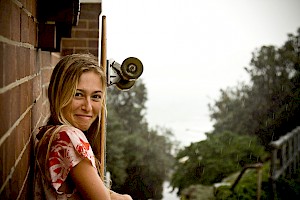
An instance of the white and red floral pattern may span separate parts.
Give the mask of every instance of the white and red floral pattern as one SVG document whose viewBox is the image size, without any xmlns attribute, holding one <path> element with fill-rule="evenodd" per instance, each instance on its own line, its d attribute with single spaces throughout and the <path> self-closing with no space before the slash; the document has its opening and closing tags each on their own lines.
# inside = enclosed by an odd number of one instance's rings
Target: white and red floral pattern
<svg viewBox="0 0 300 200">
<path fill-rule="evenodd" d="M 62 195 L 62 192 L 59 192 L 58 190 L 66 180 L 69 173 L 72 168 L 76 166 L 79 162 L 86 158 L 90 160 L 92 165 L 96 168 L 94 155 L 91 147 L 86 137 L 82 131 L 73 127 L 68 126 L 64 126 L 53 136 L 53 140 L 51 143 L 45 168 L 46 177 L 51 180 L 46 180 L 42 181 L 43 187 L 41 188 L 52 191 L 44 191 L 48 199 L 56 198 L 54 196 L 50 197 L 47 195 Z M 46 135 L 47 140 L 49 140 L 52 133 L 48 133 L 49 137 Z M 41 146 L 43 150 L 47 149 L 47 146 Z M 48 145 L 50 141 L 46 141 L 43 143 Z M 39 159 L 40 163 L 43 159 Z M 47 186 L 43 184 L 51 184 Z M 45 153 L 42 154 L 46 155 Z"/>
<path fill-rule="evenodd" d="M 95 166 L 95 162 L 93 153 L 89 144 L 84 134 L 79 130 L 72 127 L 71 131 L 69 126 L 68 129 L 64 128 L 57 133 L 51 145 L 51 149 L 49 153 L 48 168 L 49 166 L 50 175 L 53 187 L 57 190 L 66 179 L 71 168 L 77 165 L 82 159 L 87 158 L 91 161 L 93 166 Z"/>
</svg>

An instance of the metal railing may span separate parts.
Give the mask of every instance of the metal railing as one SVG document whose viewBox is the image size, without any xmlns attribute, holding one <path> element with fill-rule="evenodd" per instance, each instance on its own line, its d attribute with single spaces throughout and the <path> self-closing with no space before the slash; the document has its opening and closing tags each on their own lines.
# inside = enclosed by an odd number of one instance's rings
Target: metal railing
<svg viewBox="0 0 300 200">
<path fill-rule="evenodd" d="M 246 171 L 246 170 L 251 169 L 256 169 L 257 171 L 257 189 L 256 198 L 257 196 L 256 200 L 260 200 L 261 194 L 262 177 L 262 170 L 263 164 L 261 163 L 258 163 L 254 164 L 246 165 L 240 173 L 236 180 L 235 181 L 231 188 L 231 191 L 235 191 L 234 190 L 236 186 L 239 182 L 242 177 Z"/>
<path fill-rule="evenodd" d="M 276 182 L 279 177 L 283 175 L 284 176 L 291 176 L 299 168 L 300 154 L 300 127 L 297 127 L 292 131 L 285 135 L 281 137 L 276 141 L 271 142 L 270 145 L 272 149 L 271 158 L 270 177 L 270 181 L 272 188 L 272 197 L 273 199 L 277 199 L 276 187 Z"/>
</svg>

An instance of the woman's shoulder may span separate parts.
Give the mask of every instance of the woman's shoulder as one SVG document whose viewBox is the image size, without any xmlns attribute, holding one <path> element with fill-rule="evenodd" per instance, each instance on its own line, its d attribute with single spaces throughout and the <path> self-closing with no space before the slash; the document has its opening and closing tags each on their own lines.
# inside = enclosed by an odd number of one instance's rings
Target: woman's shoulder
<svg viewBox="0 0 300 200">
<path fill-rule="evenodd" d="M 57 127 L 59 130 L 59 132 L 63 132 L 63 131 L 72 133 L 83 134 L 84 136 L 84 133 L 79 129 L 73 126 L 69 125 L 61 125 Z"/>
<path fill-rule="evenodd" d="M 79 129 L 75 127 L 67 125 L 61 125 L 56 132 L 55 138 L 54 141 L 58 141 L 62 140 L 69 143 L 72 143 L 77 152 L 81 154 L 81 151 L 89 151 L 89 153 L 93 154 L 92 151 L 91 147 L 88 140 L 83 132 Z"/>
<path fill-rule="evenodd" d="M 87 139 L 84 133 L 79 129 L 73 126 L 67 125 L 63 125 L 59 127 L 58 126 L 58 131 L 56 131 L 60 134 L 63 133 L 67 134 L 70 138 L 76 137 L 77 139 L 77 137 L 85 141 L 87 141 Z"/>
<path fill-rule="evenodd" d="M 40 131 L 37 136 L 37 138 L 40 142 L 45 143 L 49 143 L 49 141 L 55 141 L 64 140 L 70 142 L 75 143 L 75 144 L 79 142 L 88 143 L 88 141 L 84 133 L 79 129 L 70 125 L 57 125 L 55 126 L 46 126 L 42 127 Z"/>
<path fill-rule="evenodd" d="M 48 136 L 59 135 L 62 133 L 66 133 L 71 136 L 76 136 L 85 137 L 85 134 L 79 129 L 73 126 L 69 125 L 50 125 L 52 126 L 47 126 L 41 127 L 41 129 L 40 133 L 48 135 Z"/>
</svg>

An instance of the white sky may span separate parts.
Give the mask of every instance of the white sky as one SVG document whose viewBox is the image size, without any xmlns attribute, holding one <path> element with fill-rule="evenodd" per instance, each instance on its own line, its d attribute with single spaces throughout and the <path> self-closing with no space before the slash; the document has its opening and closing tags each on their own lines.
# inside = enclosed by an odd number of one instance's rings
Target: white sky
<svg viewBox="0 0 300 200">
<path fill-rule="evenodd" d="M 172 129 L 176 139 L 180 141 L 183 146 L 206 138 L 203 133 L 212 130 L 212 123 L 209 118 L 208 103 L 213 103 L 218 97 L 220 88 L 224 89 L 229 86 L 235 86 L 242 81 L 248 81 L 249 77 L 243 68 L 248 66 L 254 50 L 264 45 L 270 45 L 281 46 L 287 39 L 287 33 L 295 34 L 300 25 L 300 0 L 175 0 L 102 0 L 102 14 L 106 16 L 107 30 L 107 51 L 108 59 L 112 58 L 120 63 L 126 58 L 132 56 L 139 58 L 143 62 L 144 71 L 141 77 L 146 85 L 148 92 L 147 113 L 147 120 L 152 128 L 158 125 Z"/>
</svg>

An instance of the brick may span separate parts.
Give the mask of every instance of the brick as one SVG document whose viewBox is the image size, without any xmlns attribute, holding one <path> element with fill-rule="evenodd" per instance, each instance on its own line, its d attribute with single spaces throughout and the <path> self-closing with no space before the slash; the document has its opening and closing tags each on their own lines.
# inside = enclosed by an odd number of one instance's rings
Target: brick
<svg viewBox="0 0 300 200">
<path fill-rule="evenodd" d="M 37 18 L 37 12 L 36 14 L 37 6 L 37 0 L 28 0 L 31 1 L 31 6 L 32 10 L 31 8 L 31 13 L 34 18 Z"/>
<path fill-rule="evenodd" d="M 8 183 L 4 188 L 3 192 L 1 193 L 0 194 L 0 199 L 5 199 L 3 200 L 10 199 L 10 186 Z"/>
<path fill-rule="evenodd" d="M 9 102 L 10 112 L 10 121 L 12 126 L 19 118 L 21 114 L 20 109 L 21 111 L 21 104 L 24 103 L 19 97 L 20 97 L 20 86 L 17 86 L 10 90 L 11 95 L 10 96 Z"/>
<path fill-rule="evenodd" d="M 33 189 L 32 190 L 33 186 L 33 177 L 34 165 L 33 167 L 34 162 L 32 160 L 32 167 L 33 168 L 29 169 L 29 173 L 27 179 L 23 181 L 25 182 L 22 184 L 24 184 L 23 189 L 24 190 L 20 191 L 20 198 L 17 200 L 23 200 L 34 199 L 33 192 L 32 193 Z"/>
<path fill-rule="evenodd" d="M 41 51 L 41 61 L 40 59 L 41 63 L 40 68 L 47 67 L 49 67 L 51 63 L 50 60 L 51 56 L 50 52 L 46 51 Z"/>
<path fill-rule="evenodd" d="M 33 184 L 33 174 L 31 171 L 31 173 L 29 172 L 28 178 L 24 184 L 23 190 L 22 190 L 20 194 L 20 198 L 17 200 L 23 200 L 34 199 L 32 190 Z M 33 171 L 33 166 L 32 169 L 29 170 L 32 171 Z"/>
<path fill-rule="evenodd" d="M 78 24 L 77 26 L 72 29 L 76 29 L 74 30 L 78 29 L 87 29 L 88 27 L 88 20 L 83 20 L 79 19 Z"/>
<path fill-rule="evenodd" d="M 19 59 L 16 59 L 17 76 L 16 79 L 20 79 L 25 77 L 26 76 L 25 69 L 26 61 L 25 56 L 25 52 L 24 54 L 25 49 L 21 47 L 17 47 L 19 48 L 16 48 L 16 57 Z"/>
<path fill-rule="evenodd" d="M 42 119 L 43 112 L 44 108 L 41 102 L 43 101 L 39 100 L 33 107 L 31 111 L 31 123 L 29 124 L 31 124 L 30 128 L 31 126 L 31 131 L 40 127 L 42 122 L 43 122 Z"/>
<path fill-rule="evenodd" d="M 18 126 L 16 128 L 16 132 L 17 134 L 15 136 L 15 142 L 14 146 L 15 150 L 15 155 L 13 156 L 17 159 L 20 154 L 23 148 L 24 148 L 23 139 L 24 130 L 23 129 L 22 123 L 23 119 Z"/>
<path fill-rule="evenodd" d="M 99 44 L 99 43 L 98 39 L 90 39 L 88 42 L 88 47 L 91 48 L 98 48 Z"/>
<path fill-rule="evenodd" d="M 80 6 L 80 19 L 98 19 L 99 16 L 101 12 L 101 4 L 99 3 L 81 3 Z"/>
<path fill-rule="evenodd" d="M 32 129 L 36 127 L 38 127 L 39 120 L 42 115 L 44 107 L 43 108 L 42 102 L 43 102 L 42 98 L 41 98 L 36 101 L 36 102 L 33 106 L 32 110 L 31 125 Z"/>
<path fill-rule="evenodd" d="M 33 74 L 32 69 L 31 71 L 31 66 L 29 65 L 30 63 L 30 49 L 26 48 L 22 48 L 21 52 L 23 57 L 24 55 L 24 61 L 25 63 L 24 68 L 25 72 L 25 76 L 29 76 Z"/>
<path fill-rule="evenodd" d="M 33 10 L 33 5 L 32 4 L 34 3 L 33 0 L 26 0 L 25 8 L 31 13 L 32 13 L 34 9 Z"/>
<path fill-rule="evenodd" d="M 34 103 L 39 96 L 40 96 L 42 91 L 41 86 L 42 88 L 41 83 L 41 75 L 37 75 L 39 76 L 34 77 L 30 82 L 32 88 L 31 92 L 32 90 L 32 101 L 30 101 L 30 104 Z"/>
<path fill-rule="evenodd" d="M 63 48 L 78 47 L 86 47 L 87 45 L 87 40 L 83 39 L 73 39 L 63 38 L 62 42 L 62 46 Z"/>
<path fill-rule="evenodd" d="M 26 0 L 19 0 L 19 1 L 25 9 L 27 9 L 26 2 Z"/>
<path fill-rule="evenodd" d="M 11 39 L 15 41 L 20 41 L 20 34 L 22 33 L 20 33 L 22 29 L 20 29 L 20 13 L 21 9 L 15 4 L 12 4 L 12 13 L 10 21 L 11 25 Z"/>
<path fill-rule="evenodd" d="M 40 70 L 38 69 L 40 69 L 38 65 L 37 64 L 37 51 L 33 50 L 30 50 L 29 55 L 29 66 L 31 69 L 29 70 L 33 73 L 31 74 L 35 74 L 39 72 Z"/>
<path fill-rule="evenodd" d="M 22 132 L 19 132 L 19 134 L 20 134 L 18 138 L 22 138 L 22 143 L 24 147 L 26 143 L 30 140 L 31 130 L 31 112 L 28 112 L 25 116 L 21 122 Z"/>
<path fill-rule="evenodd" d="M 3 50 L 4 55 L 3 55 L 4 77 L 4 85 L 7 85 L 11 83 L 16 81 L 16 60 L 15 55 L 16 57 L 16 47 L 12 45 L 6 44 L 4 44 L 3 47 L 4 47 Z"/>
<path fill-rule="evenodd" d="M 99 31 L 97 30 L 90 30 L 89 33 L 89 38 L 99 38 Z"/>
<path fill-rule="evenodd" d="M 42 118 L 43 116 L 42 121 L 42 122 L 46 120 L 48 120 L 48 116 L 50 113 L 50 105 L 48 101 L 48 100 L 44 102 L 43 107 L 44 108 Z"/>
<path fill-rule="evenodd" d="M 33 98 L 33 87 L 32 83 L 33 85 L 33 81 L 32 78 L 28 84 L 28 89 L 27 87 L 28 91 L 27 95 L 28 94 L 27 96 L 28 98 L 28 106 L 30 106 L 33 102 L 34 101 Z"/>
<path fill-rule="evenodd" d="M 44 101 L 48 101 L 48 92 L 47 94 L 48 90 L 48 85 L 46 85 L 42 87 L 42 99 L 41 100 L 43 105 Z"/>
<path fill-rule="evenodd" d="M 50 81 L 51 75 L 53 70 L 51 69 L 53 68 L 45 68 L 47 69 L 43 69 L 42 72 L 42 85 L 48 84 Z"/>
<path fill-rule="evenodd" d="M 35 21 L 34 21 L 32 17 L 30 18 L 29 19 L 29 43 L 33 45 L 35 47 L 37 47 L 37 25 Z"/>
<path fill-rule="evenodd" d="M 11 29 L 10 25 L 11 13 L 12 1 L 10 0 L 1 0 L 0 3 L 0 28 L 0 35 L 1 35 L 7 38 L 10 38 Z"/>
<path fill-rule="evenodd" d="M 98 30 L 99 28 L 99 20 L 89 20 L 88 23 L 88 29 L 94 29 Z"/>
<path fill-rule="evenodd" d="M 89 38 L 89 34 L 88 30 L 74 30 L 72 33 L 72 38 Z"/>
<path fill-rule="evenodd" d="M 1 183 L 3 183 L 5 180 L 8 174 L 7 170 L 5 166 L 6 166 L 6 156 L 5 158 L 6 152 L 6 146 L 5 141 L 0 147 L 0 157 L 1 155 L 0 163 L 1 165 L 0 166 L 3 166 L 0 169 L 1 169 L 0 172 Z"/>
<path fill-rule="evenodd" d="M 29 43 L 29 24 L 28 20 L 29 18 L 27 14 L 24 10 L 22 10 L 21 15 L 21 39 L 20 41 L 24 43 Z"/>
<path fill-rule="evenodd" d="M 20 108 L 20 114 L 23 114 L 28 108 L 32 103 L 32 80 L 28 82 L 26 82 L 20 85 L 20 102 L 19 100 Z"/>
<path fill-rule="evenodd" d="M 8 100 L 11 99 L 10 96 L 10 91 L 7 91 L 7 92 L 0 94 L 0 111 L 1 109 L 0 116 L 0 137 L 2 137 L 8 130 L 11 124 L 10 121 L 10 117 L 9 112 L 10 114 L 10 108 L 9 104 L 10 104 Z"/>
<path fill-rule="evenodd" d="M 14 140 L 15 138 L 13 137 L 15 134 L 14 130 L 11 134 L 4 142 L 0 147 L 1 159 L 3 159 L 3 161 L 4 165 L 2 166 L 3 172 L 2 170 L 3 174 L 2 175 L 4 179 L 5 180 L 8 176 L 12 167 L 14 166 L 15 160 L 15 156 L 14 158 L 15 152 L 15 148 Z"/>
<path fill-rule="evenodd" d="M 17 168 L 12 177 L 10 182 L 9 182 L 11 190 L 10 197 L 8 198 L 13 199 L 17 199 L 18 196 L 21 189 L 21 185 L 20 182 L 21 180 L 19 179 L 20 173 L 18 170 L 17 172 L 18 168 Z"/>
<path fill-rule="evenodd" d="M 4 60 L 4 52 L 3 47 L 4 49 L 3 45 L 4 46 L 3 42 L 0 42 L 0 88 L 4 87 L 4 75 L 5 77 L 4 70 L 4 62 L 3 64 Z"/>
<path fill-rule="evenodd" d="M 26 82 L 20 85 L 20 96 L 19 98 L 21 102 L 20 103 L 20 113 L 24 113 L 28 107 L 29 105 L 28 94 L 29 93 L 28 86 L 28 84 L 30 83 Z"/>
<path fill-rule="evenodd" d="M 73 39 L 74 38 L 99 38 L 99 31 L 97 30 L 78 30 L 74 31 Z"/>
<path fill-rule="evenodd" d="M 30 168 L 29 158 L 31 157 L 29 153 L 32 152 L 28 149 L 31 148 L 29 144 L 28 146 L 24 147 L 24 153 L 21 158 L 21 159 L 18 163 L 14 172 L 12 176 L 12 178 L 10 182 L 12 190 L 11 193 L 12 197 L 15 197 L 12 199 L 17 199 L 16 197 L 18 196 L 21 191 L 22 193 L 21 189 L 23 185 L 24 181 L 26 181 L 26 175 Z"/>
</svg>

